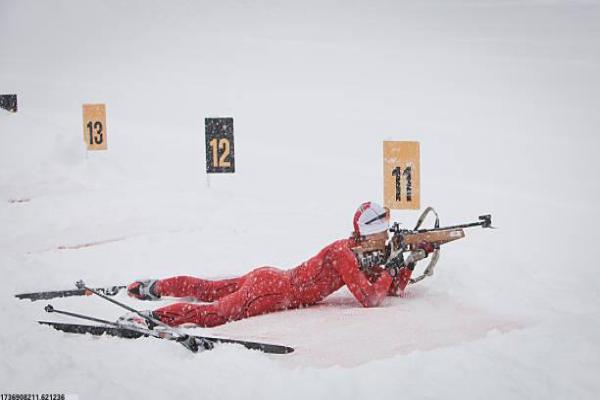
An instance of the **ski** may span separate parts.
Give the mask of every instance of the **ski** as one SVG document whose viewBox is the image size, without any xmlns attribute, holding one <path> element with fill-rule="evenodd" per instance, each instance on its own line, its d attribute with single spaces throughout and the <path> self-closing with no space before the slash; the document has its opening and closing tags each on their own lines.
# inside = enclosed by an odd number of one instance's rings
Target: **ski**
<svg viewBox="0 0 600 400">
<path fill-rule="evenodd" d="M 171 336 L 162 337 L 160 331 L 147 330 L 140 328 L 132 329 L 123 327 L 109 326 L 101 326 L 45 321 L 38 321 L 39 324 L 53 327 L 54 329 L 68 333 L 79 334 L 89 334 L 97 336 L 105 335 L 129 339 L 136 339 L 142 337 L 153 337 L 163 339 L 178 341 L 178 338 Z M 211 350 L 215 344 L 234 344 L 241 345 L 248 349 L 261 351 L 270 354 L 287 354 L 293 352 L 293 348 L 288 346 L 241 340 L 189 335 L 188 337 L 201 345 L 204 350 Z"/>
<path fill-rule="evenodd" d="M 62 310 L 57 310 L 50 304 L 45 307 L 45 311 L 51 313 L 55 313 L 71 317 L 99 323 L 109 327 L 125 329 L 136 333 L 140 333 L 144 336 L 153 336 L 158 338 L 171 340 L 182 345 L 187 349 L 193 352 L 197 352 L 200 350 L 207 350 L 212 349 L 213 345 L 212 343 L 200 338 L 193 338 L 189 335 L 167 326 L 163 326 L 161 330 L 154 330 L 153 327 L 144 328 L 139 326 L 128 326 L 119 321 L 115 322 L 105 320 L 94 317 L 88 315 L 80 314 Z"/>
<path fill-rule="evenodd" d="M 89 296 L 94 293 L 84 288 L 79 288 L 77 289 L 55 291 L 47 291 L 17 294 L 14 296 L 20 299 L 28 299 L 32 301 L 43 300 L 65 297 L 78 296 Z M 126 286 L 110 286 L 112 287 L 96 288 L 94 290 L 107 296 L 114 296 L 119 293 L 119 291 L 126 288 Z"/>
<path fill-rule="evenodd" d="M 195 352 L 212 349 L 216 343 L 238 344 L 247 348 L 275 354 L 286 354 L 294 351 L 294 349 L 286 346 L 240 340 L 198 336 L 191 335 L 176 328 L 168 325 L 152 316 L 139 311 L 123 303 L 109 297 L 101 292 L 88 286 L 81 280 L 75 283 L 78 290 L 86 290 L 107 301 L 136 314 L 145 320 L 148 328 L 136 326 L 126 326 L 119 322 L 113 322 L 86 315 L 56 309 L 50 304 L 45 307 L 46 312 L 60 314 L 71 317 L 100 323 L 100 326 L 92 325 L 73 324 L 45 321 L 37 321 L 41 324 L 50 325 L 56 329 L 71 333 L 89 333 L 95 335 L 101 335 L 106 334 L 119 337 L 134 338 L 145 336 L 150 336 L 175 342 L 181 344 L 189 350 Z"/>
</svg>

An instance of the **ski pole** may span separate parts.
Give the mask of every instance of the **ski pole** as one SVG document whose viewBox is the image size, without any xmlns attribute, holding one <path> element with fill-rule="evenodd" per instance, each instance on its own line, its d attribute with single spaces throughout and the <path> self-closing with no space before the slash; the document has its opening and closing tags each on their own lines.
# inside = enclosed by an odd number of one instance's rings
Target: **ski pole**
<svg viewBox="0 0 600 400">
<path fill-rule="evenodd" d="M 89 316 L 56 309 L 49 303 L 44 309 L 47 313 L 55 313 L 65 315 L 76 318 L 102 323 L 117 327 L 121 327 L 117 323 L 97 318 Z"/>
<path fill-rule="evenodd" d="M 131 326 L 124 326 L 118 323 L 89 316 L 56 309 L 51 305 L 49 304 L 43 309 L 49 313 L 55 313 L 72 317 L 85 320 L 102 323 L 111 326 L 115 328 L 120 329 L 126 330 L 138 333 L 145 336 L 153 336 L 162 338 L 166 338 L 157 333 L 151 330 L 144 329 Z"/>
<path fill-rule="evenodd" d="M 86 286 L 83 280 L 78 280 L 75 284 L 77 288 L 87 290 L 94 294 L 129 311 L 133 312 L 147 321 L 152 323 L 151 328 L 157 325 L 159 325 L 169 329 L 175 332 L 180 336 L 188 336 L 179 332 L 172 327 L 150 316 L 146 315 L 135 309 L 127 305 L 116 300 L 110 298 L 101 293 L 100 292 Z"/>
<path fill-rule="evenodd" d="M 145 335 L 154 336 L 164 338 L 168 338 L 161 332 L 157 332 L 150 329 L 146 329 L 139 327 L 129 326 L 125 326 L 116 322 L 101 319 L 81 314 L 60 310 L 55 309 L 52 305 L 48 304 L 44 309 L 47 313 L 55 313 L 72 317 L 85 320 L 102 323 L 116 328 L 134 331 Z"/>
<path fill-rule="evenodd" d="M 164 327 L 177 336 L 175 340 L 193 352 L 198 352 L 198 344 L 194 337 L 181 332 L 177 329 L 168 325 L 161 321 L 153 317 L 146 315 L 135 309 L 125 304 L 110 298 L 93 289 L 86 286 L 83 280 L 78 280 L 75 285 L 80 289 L 85 289 L 110 302 L 136 314 L 152 324 Z M 206 343 L 201 343 L 206 349 Z"/>
<path fill-rule="evenodd" d="M 193 337 L 188 335 L 185 337 L 180 336 L 178 332 L 174 330 L 170 329 L 170 335 L 168 336 L 163 332 L 159 332 L 149 329 L 140 328 L 131 326 L 124 326 L 118 323 L 93 317 L 86 315 L 56 309 L 51 305 L 49 304 L 44 308 L 47 313 L 56 313 L 76 318 L 105 324 L 113 327 L 138 333 L 145 336 L 151 336 L 164 339 L 173 340 L 181 344 L 189 350 L 195 353 L 199 351 L 199 344 L 205 349 L 211 349 L 214 345 L 204 338 L 200 341 Z M 173 332 L 177 334 L 177 336 L 173 336 Z"/>
</svg>

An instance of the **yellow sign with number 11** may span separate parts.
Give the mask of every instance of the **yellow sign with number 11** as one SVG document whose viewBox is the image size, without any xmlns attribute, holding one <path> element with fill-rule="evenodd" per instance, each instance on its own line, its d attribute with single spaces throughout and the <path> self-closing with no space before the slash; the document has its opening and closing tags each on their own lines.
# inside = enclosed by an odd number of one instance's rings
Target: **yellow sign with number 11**
<svg viewBox="0 0 600 400">
<path fill-rule="evenodd" d="M 83 121 L 84 141 L 88 150 L 107 150 L 107 138 L 106 115 L 106 108 L 104 104 L 83 104 Z"/>
<path fill-rule="evenodd" d="M 384 205 L 392 209 L 420 209 L 420 149 L 419 142 L 401 141 L 384 141 L 383 147 L 384 171 Z"/>
</svg>

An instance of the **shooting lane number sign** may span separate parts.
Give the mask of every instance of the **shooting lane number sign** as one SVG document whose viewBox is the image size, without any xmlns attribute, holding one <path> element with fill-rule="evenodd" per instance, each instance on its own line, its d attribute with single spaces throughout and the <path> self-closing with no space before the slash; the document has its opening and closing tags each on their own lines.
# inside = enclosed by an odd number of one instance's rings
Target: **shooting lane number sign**
<svg viewBox="0 0 600 400">
<path fill-rule="evenodd" d="M 392 209 L 420 209 L 420 149 L 419 142 L 401 141 L 384 141 L 383 146 L 384 192 L 384 205 Z"/>
<path fill-rule="evenodd" d="M 206 169 L 207 173 L 235 173 L 234 144 L 233 118 L 205 118 L 205 136 L 206 158 Z"/>
<path fill-rule="evenodd" d="M 107 150 L 107 137 L 106 114 L 106 108 L 104 104 L 83 104 L 83 123 L 84 141 L 87 147 L 87 150 Z"/>
</svg>

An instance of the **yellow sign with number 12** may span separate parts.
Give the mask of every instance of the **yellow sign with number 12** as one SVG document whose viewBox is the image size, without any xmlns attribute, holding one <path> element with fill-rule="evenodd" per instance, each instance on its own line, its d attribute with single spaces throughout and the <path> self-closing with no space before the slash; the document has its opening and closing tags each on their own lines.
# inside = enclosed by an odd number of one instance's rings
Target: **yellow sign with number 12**
<svg viewBox="0 0 600 400">
<path fill-rule="evenodd" d="M 384 191 L 384 205 L 392 209 L 420 209 L 420 149 L 419 142 L 403 141 L 384 141 L 383 147 Z"/>
<path fill-rule="evenodd" d="M 106 108 L 104 104 L 83 104 L 83 121 L 84 141 L 88 150 L 107 150 L 107 138 L 106 115 Z"/>
</svg>

